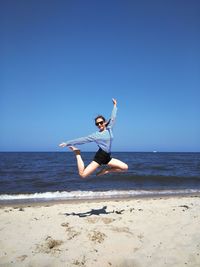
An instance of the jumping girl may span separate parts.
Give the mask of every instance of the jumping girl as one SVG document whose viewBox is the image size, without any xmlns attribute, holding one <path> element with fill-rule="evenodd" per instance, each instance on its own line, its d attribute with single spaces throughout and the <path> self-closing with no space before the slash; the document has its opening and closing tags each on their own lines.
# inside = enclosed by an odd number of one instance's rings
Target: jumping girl
<svg viewBox="0 0 200 267">
<path fill-rule="evenodd" d="M 111 157 L 111 149 L 113 138 L 113 128 L 116 117 L 117 109 L 117 103 L 116 99 L 112 99 L 113 103 L 113 108 L 110 120 L 108 122 L 101 114 L 95 118 L 95 125 L 98 127 L 99 131 L 87 136 L 68 141 L 60 144 L 59 147 L 68 147 L 74 152 L 76 157 L 79 174 L 82 178 L 84 178 L 92 174 L 99 166 L 103 165 L 107 165 L 107 167 L 98 172 L 97 175 L 101 175 L 106 174 L 113 172 L 120 172 L 128 170 L 128 165 L 125 163 L 117 159 Z M 98 145 L 99 149 L 96 153 L 94 158 L 92 162 L 86 167 L 85 166 L 81 156 L 80 150 L 73 145 L 81 145 L 90 142 L 94 142 Z"/>
</svg>

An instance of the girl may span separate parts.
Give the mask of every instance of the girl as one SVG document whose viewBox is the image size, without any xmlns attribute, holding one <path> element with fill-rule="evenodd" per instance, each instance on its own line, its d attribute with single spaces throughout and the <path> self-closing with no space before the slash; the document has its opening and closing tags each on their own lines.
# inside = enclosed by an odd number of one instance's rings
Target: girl
<svg viewBox="0 0 200 267">
<path fill-rule="evenodd" d="M 107 167 L 98 172 L 97 175 L 101 175 L 113 172 L 120 172 L 128 170 L 128 165 L 125 163 L 117 159 L 111 157 L 111 149 L 113 137 L 113 133 L 112 129 L 116 118 L 117 107 L 117 103 L 116 99 L 112 99 L 113 103 L 113 108 L 110 120 L 107 123 L 105 119 L 101 114 L 95 118 L 95 125 L 98 127 L 99 131 L 87 136 L 68 141 L 60 144 L 59 147 L 68 147 L 74 152 L 76 157 L 79 174 L 82 178 L 84 178 L 92 174 L 99 166 L 103 165 L 107 165 Z M 81 156 L 80 150 L 73 145 L 79 145 L 84 144 L 90 142 L 96 142 L 99 148 L 92 162 L 86 167 L 85 166 Z"/>
</svg>

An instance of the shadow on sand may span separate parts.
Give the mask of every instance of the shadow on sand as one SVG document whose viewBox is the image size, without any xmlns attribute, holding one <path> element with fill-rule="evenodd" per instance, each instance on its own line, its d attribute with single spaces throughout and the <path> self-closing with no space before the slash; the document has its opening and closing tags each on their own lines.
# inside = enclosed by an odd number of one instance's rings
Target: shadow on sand
<svg viewBox="0 0 200 267">
<path fill-rule="evenodd" d="M 117 211 L 113 211 L 115 210 L 108 212 L 107 210 L 106 212 L 107 206 L 102 207 L 104 208 L 98 209 L 92 209 L 89 211 L 81 213 L 73 213 L 75 212 L 69 213 L 64 213 L 64 215 L 69 216 L 73 216 L 86 217 L 94 215 L 98 215 L 109 214 L 113 213 L 122 214 L 124 210 Z"/>
</svg>

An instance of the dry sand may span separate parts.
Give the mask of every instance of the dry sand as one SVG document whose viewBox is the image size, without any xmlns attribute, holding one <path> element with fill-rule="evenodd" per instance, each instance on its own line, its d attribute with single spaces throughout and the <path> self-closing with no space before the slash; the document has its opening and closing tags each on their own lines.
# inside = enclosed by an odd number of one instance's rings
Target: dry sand
<svg viewBox="0 0 200 267">
<path fill-rule="evenodd" d="M 127 267 L 161 267 L 165 266 L 176 267 L 200 267 L 200 196 L 189 196 L 187 197 L 177 197 L 119 200 L 86 201 L 82 202 L 49 204 L 45 203 L 38 205 L 15 207 L 0 207 L 0 266 L 10 266 L 49 267 L 53 266 L 58 267 L 68 266 Z"/>
</svg>

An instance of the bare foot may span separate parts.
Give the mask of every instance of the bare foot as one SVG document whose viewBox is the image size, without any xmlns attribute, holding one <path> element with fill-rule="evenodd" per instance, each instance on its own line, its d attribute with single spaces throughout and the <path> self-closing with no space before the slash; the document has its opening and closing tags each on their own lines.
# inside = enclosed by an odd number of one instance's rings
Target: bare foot
<svg viewBox="0 0 200 267">
<path fill-rule="evenodd" d="M 102 169 L 96 173 L 96 176 L 100 176 L 105 174 L 109 172 L 108 169 L 109 168 L 105 168 L 103 169 Z"/>
<path fill-rule="evenodd" d="M 79 154 L 80 154 L 80 150 L 77 148 L 73 146 L 69 146 L 69 149 L 73 151 L 73 153 L 74 151 L 76 155 Z"/>
</svg>

